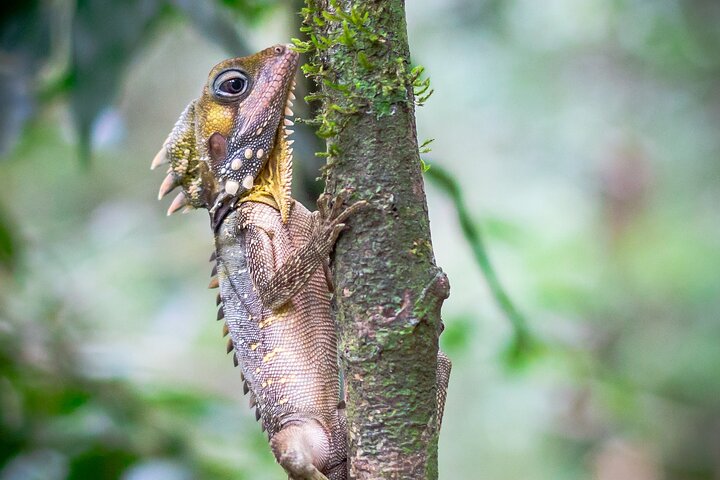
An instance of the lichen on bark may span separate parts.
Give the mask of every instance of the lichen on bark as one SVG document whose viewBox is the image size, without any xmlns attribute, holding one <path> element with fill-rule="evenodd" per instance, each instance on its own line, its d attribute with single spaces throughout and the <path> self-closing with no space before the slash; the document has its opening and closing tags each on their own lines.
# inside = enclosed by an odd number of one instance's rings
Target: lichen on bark
<svg viewBox="0 0 720 480">
<path fill-rule="evenodd" d="M 350 478 L 437 478 L 437 432 L 430 426 L 435 418 L 436 378 L 440 305 L 449 292 L 446 279 L 434 261 L 415 124 L 413 86 L 415 79 L 410 60 L 403 0 L 308 0 L 303 11 L 307 41 L 296 41 L 297 48 L 310 54 L 312 60 L 302 70 L 317 81 L 319 91 L 308 99 L 321 102 L 316 123 L 327 143 L 326 192 L 335 195 L 346 189 L 352 192 L 347 202 L 366 199 L 372 205 L 348 221 L 349 228 L 336 245 L 333 267 L 341 359 L 346 384 Z"/>
</svg>

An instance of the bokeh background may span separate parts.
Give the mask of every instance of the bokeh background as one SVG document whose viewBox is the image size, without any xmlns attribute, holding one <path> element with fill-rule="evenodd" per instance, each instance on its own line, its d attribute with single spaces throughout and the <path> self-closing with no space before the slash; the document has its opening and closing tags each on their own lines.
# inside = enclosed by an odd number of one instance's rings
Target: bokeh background
<svg viewBox="0 0 720 480">
<path fill-rule="evenodd" d="M 413 62 L 424 65 L 436 93 L 417 113 L 419 140 L 435 138 L 424 158 L 434 246 L 439 263 L 449 276 L 453 291 L 442 312 L 447 327 L 441 342 L 454 364 L 440 446 L 441 479 L 719 480 L 720 470 L 720 3 L 714 0 L 414 0 L 406 5 Z M 53 479 L 283 479 L 250 410 L 215 320 L 214 293 L 207 290 L 211 238 L 203 212 L 165 217 L 168 201 L 155 200 L 164 173 L 150 171 L 148 165 L 185 105 L 197 96 L 210 68 L 225 57 L 248 53 L 299 35 L 298 2 L 251 0 L 50 0 L 3 2 L 0 33 L 0 480 Z M 307 202 L 319 192 L 316 151 L 323 148 L 308 127 L 298 127 L 296 195 Z M 309 116 L 307 107 L 298 102 L 297 114 Z"/>
</svg>

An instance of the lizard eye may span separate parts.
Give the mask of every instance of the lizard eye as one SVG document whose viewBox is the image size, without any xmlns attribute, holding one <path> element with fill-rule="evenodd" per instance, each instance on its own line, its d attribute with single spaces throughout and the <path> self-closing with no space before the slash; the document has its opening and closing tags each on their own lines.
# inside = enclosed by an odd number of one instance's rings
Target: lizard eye
<svg viewBox="0 0 720 480">
<path fill-rule="evenodd" d="M 218 75 L 213 83 L 213 92 L 215 96 L 221 99 L 233 99 L 243 94 L 247 89 L 249 83 L 248 78 L 244 73 L 238 70 L 227 70 Z"/>
</svg>

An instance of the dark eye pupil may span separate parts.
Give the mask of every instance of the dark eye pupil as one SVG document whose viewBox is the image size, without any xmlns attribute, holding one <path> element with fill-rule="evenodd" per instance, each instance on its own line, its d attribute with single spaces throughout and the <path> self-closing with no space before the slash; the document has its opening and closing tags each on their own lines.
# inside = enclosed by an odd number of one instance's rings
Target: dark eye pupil
<svg viewBox="0 0 720 480">
<path fill-rule="evenodd" d="M 243 91 L 245 85 L 245 81 L 240 78 L 234 78 L 223 82 L 221 86 L 221 90 L 227 93 L 233 94 L 237 94 Z"/>
</svg>

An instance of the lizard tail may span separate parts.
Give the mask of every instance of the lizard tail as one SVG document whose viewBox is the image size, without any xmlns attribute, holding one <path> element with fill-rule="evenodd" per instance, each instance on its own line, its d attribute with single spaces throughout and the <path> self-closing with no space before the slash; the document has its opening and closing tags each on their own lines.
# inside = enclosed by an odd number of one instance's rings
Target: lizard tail
<svg viewBox="0 0 720 480">
<path fill-rule="evenodd" d="M 438 350 L 436 379 L 437 391 L 437 430 L 439 431 L 441 427 L 447 395 L 447 392 L 452 365 L 450 360 L 444 352 Z"/>
</svg>

